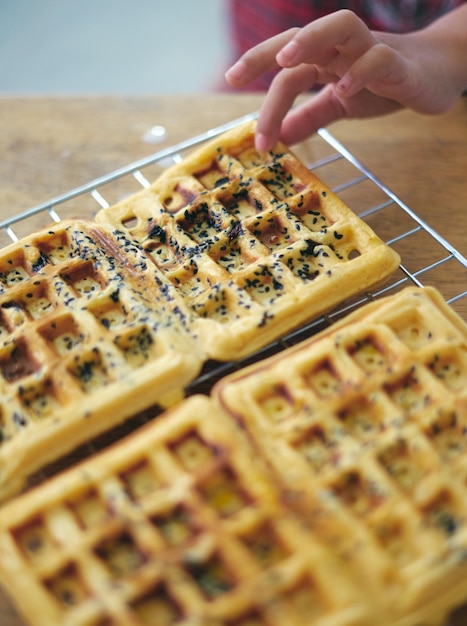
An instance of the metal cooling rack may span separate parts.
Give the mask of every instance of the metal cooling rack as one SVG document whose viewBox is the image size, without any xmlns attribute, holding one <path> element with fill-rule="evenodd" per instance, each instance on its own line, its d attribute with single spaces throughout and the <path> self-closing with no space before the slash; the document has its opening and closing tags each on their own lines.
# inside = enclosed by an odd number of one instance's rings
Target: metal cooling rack
<svg viewBox="0 0 467 626">
<path fill-rule="evenodd" d="M 402 262 L 399 269 L 384 286 L 377 290 L 346 301 L 334 310 L 240 362 L 223 364 L 208 363 L 198 379 L 187 389 L 188 393 L 207 390 L 219 378 L 240 367 L 290 346 L 315 333 L 368 301 L 412 285 L 420 286 L 431 285 L 437 288 L 457 312 L 467 321 L 467 259 L 425 222 L 374 175 L 324 128 L 310 141 L 315 142 L 316 152 L 325 155 L 308 165 L 326 183 L 385 241 L 399 252 Z M 193 137 L 69 191 L 0 223 L 0 233 L 15 242 L 28 231 L 37 230 L 38 215 L 45 219 L 44 224 L 65 219 L 71 208 L 75 217 L 79 200 L 79 216 L 91 217 L 99 210 L 111 205 L 124 194 L 148 187 L 155 176 L 154 167 L 163 168 L 182 159 L 184 154 L 200 144 L 257 116 L 252 113 Z M 412 249 L 424 250 L 422 266 L 412 266 L 410 253 Z M 460 277 L 456 284 L 452 279 L 453 275 Z"/>
<path fill-rule="evenodd" d="M 234 370 L 291 346 L 331 324 L 341 317 L 369 301 L 411 285 L 421 286 L 432 285 L 442 293 L 446 300 L 467 322 L 467 259 L 425 222 L 377 178 L 326 130 L 322 129 L 312 141 L 322 143 L 325 155 L 309 165 L 364 221 L 368 222 L 381 238 L 398 251 L 402 260 L 401 266 L 388 283 L 378 289 L 342 303 L 339 307 L 244 360 L 234 363 L 207 363 L 202 373 L 187 390 L 187 394 L 208 391 L 215 381 Z M 148 187 L 154 178 L 154 165 L 164 167 L 182 159 L 185 153 L 200 144 L 242 123 L 255 118 L 257 114 L 253 113 L 193 137 L 69 191 L 6 220 L 0 222 L 0 234 L 4 240 L 13 242 L 37 229 L 38 222 L 43 221 L 44 226 L 52 221 L 59 222 L 70 214 L 76 217 L 78 205 L 80 217 L 93 217 L 97 210 L 110 206 L 136 182 L 136 190 Z M 157 415 L 161 411 L 151 408 L 77 449 L 65 459 L 61 459 L 32 477 L 28 487 L 40 483 L 58 472 L 106 447 L 112 441 L 118 440 Z M 410 250 L 421 246 L 425 252 L 422 265 L 413 268 L 410 261 Z M 456 284 L 452 276 L 460 276 Z M 396 235 L 393 226 L 398 223 Z"/>
</svg>

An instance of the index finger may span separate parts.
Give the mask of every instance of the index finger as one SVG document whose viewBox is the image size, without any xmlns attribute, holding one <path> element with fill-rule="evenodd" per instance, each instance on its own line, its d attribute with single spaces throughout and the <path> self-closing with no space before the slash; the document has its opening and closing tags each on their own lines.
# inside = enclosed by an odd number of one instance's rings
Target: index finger
<svg viewBox="0 0 467 626">
<path fill-rule="evenodd" d="M 272 70 L 278 68 L 276 57 L 277 53 L 292 39 L 299 29 L 297 28 L 292 28 L 262 42 L 256 46 L 250 49 L 239 58 L 235 64 L 226 71 L 225 78 L 230 85 L 234 87 L 241 87 L 246 85 L 253 80 L 264 73 Z"/>
<path fill-rule="evenodd" d="M 328 63 L 342 53 L 349 61 L 354 61 L 378 42 L 373 34 L 359 17 L 350 10 L 343 9 L 317 19 L 299 30 L 295 34 L 276 55 L 276 60 L 279 65 L 286 68 L 295 67 L 301 63 L 311 63 L 319 65 Z"/>
</svg>

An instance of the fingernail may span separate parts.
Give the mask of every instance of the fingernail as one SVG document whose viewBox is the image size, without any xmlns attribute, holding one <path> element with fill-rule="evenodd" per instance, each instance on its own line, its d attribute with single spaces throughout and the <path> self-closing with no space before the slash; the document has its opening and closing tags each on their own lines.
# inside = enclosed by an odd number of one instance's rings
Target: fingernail
<svg viewBox="0 0 467 626">
<path fill-rule="evenodd" d="M 297 42 L 292 40 L 281 49 L 278 54 L 276 59 L 279 64 L 283 66 L 289 65 L 293 63 L 297 55 L 299 48 Z"/>
<path fill-rule="evenodd" d="M 228 82 L 240 82 L 243 77 L 246 69 L 245 65 L 243 61 L 239 60 L 231 67 L 225 72 L 225 77 Z"/>
<path fill-rule="evenodd" d="M 336 89 L 339 93 L 344 94 L 349 90 L 350 85 L 350 81 L 347 76 L 343 76 L 336 84 Z"/>
<path fill-rule="evenodd" d="M 274 144 L 268 136 L 261 133 L 256 133 L 255 140 L 255 144 L 256 150 L 260 153 L 266 153 L 274 148 Z"/>
</svg>

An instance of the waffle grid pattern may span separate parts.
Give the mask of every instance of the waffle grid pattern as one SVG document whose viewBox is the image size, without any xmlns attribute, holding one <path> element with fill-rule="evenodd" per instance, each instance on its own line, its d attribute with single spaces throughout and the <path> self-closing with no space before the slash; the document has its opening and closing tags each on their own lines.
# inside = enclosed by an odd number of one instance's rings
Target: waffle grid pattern
<svg viewBox="0 0 467 626">
<path fill-rule="evenodd" d="M 209 396 L 193 395 L 119 443 L 5 505 L 0 512 L 0 578 L 32 626 L 145 626 L 149 625 L 266 626 L 373 626 L 440 626 L 451 609 L 465 601 L 467 538 L 467 328 L 435 290 L 412 288 L 370 304 L 306 342 L 220 380 Z M 29 602 L 20 604 L 25 593 Z"/>
<path fill-rule="evenodd" d="M 124 456 L 118 447 L 89 462 L 81 469 L 44 486 L 40 498 L 30 491 L 23 507 L 10 506 L 10 513 L 1 518 L 3 547 L 16 562 L 17 579 L 11 584 L 30 588 L 28 610 L 32 624 L 91 626 L 130 626 L 192 624 L 250 626 L 305 626 L 312 617 L 315 624 L 354 624 L 363 614 L 363 607 L 355 605 L 356 589 L 341 577 L 337 569 L 323 559 L 323 549 L 279 503 L 279 496 L 267 481 L 244 442 L 239 449 L 236 434 L 208 398 L 196 396 L 189 399 L 167 419 L 154 422 L 128 444 Z M 35 602 L 41 603 L 41 613 L 34 612 Z M 338 591 L 330 593 L 333 585 L 338 585 Z"/>
<path fill-rule="evenodd" d="M 325 311 L 342 299 L 380 282 L 397 267 L 399 259 L 396 253 L 390 249 L 313 174 L 283 146 L 261 157 L 254 148 L 254 125 L 248 124 L 210 143 L 167 170 L 146 190 L 117 205 L 100 211 L 95 219 L 108 228 L 123 232 L 148 253 L 180 295 L 193 316 L 194 324 L 208 355 L 221 360 L 237 358 L 277 338 L 281 333 Z"/>
<path fill-rule="evenodd" d="M 359 577 L 363 585 L 377 583 L 396 608 L 392 624 L 406 624 L 400 616 L 420 612 L 420 622 L 438 624 L 443 616 L 443 601 L 437 607 L 432 598 L 455 589 L 458 604 L 466 597 L 461 582 L 466 573 L 467 537 L 467 333 L 460 320 L 453 321 L 440 297 L 430 290 L 430 297 L 415 290 L 406 290 L 390 302 L 374 303 L 362 322 L 343 321 L 332 334 L 325 333 L 284 355 L 222 380 L 216 392 L 224 409 L 241 422 L 275 471 L 277 479 L 290 494 L 290 502 L 305 515 L 314 531 L 344 559 L 361 560 Z"/>
<path fill-rule="evenodd" d="M 76 196 L 80 197 L 90 193 L 90 201 L 87 205 L 90 211 L 94 208 L 94 200 L 98 201 L 102 207 L 109 204 L 102 195 L 106 196 L 109 187 L 119 195 L 118 190 L 120 179 L 124 182 L 133 176 L 144 187 L 149 187 L 150 183 L 144 176 L 152 177 L 145 172 L 146 165 L 159 161 L 164 164 L 168 153 L 175 158 L 179 158 L 178 151 L 182 152 L 191 147 L 193 142 L 198 142 L 200 138 L 194 139 L 150 157 L 146 161 L 131 165 L 118 173 L 114 173 L 97 181 L 93 181 L 79 190 L 74 190 L 60 198 L 50 200 L 41 207 L 36 207 L 30 211 L 6 221 L 1 224 L 3 239 L 15 241 L 20 235 L 14 232 L 18 226 L 18 233 L 31 230 L 28 226 L 31 216 L 39 212 L 44 215 L 45 223 L 52 219 L 58 222 L 61 218 L 56 211 L 64 216 L 74 211 L 73 207 Z M 465 272 L 465 260 L 435 233 L 430 230 L 418 217 L 412 215 L 419 225 L 420 232 L 425 235 L 423 242 L 416 240 L 412 235 L 413 229 L 407 227 L 406 232 L 401 232 L 399 239 L 407 244 L 405 249 L 400 249 L 398 241 L 392 243 L 401 253 L 405 250 L 404 259 L 408 261 L 411 249 L 423 247 L 426 252 L 426 267 L 419 267 L 415 269 L 408 264 L 401 268 L 402 272 L 395 277 L 396 284 L 413 284 L 428 283 L 438 285 L 445 297 L 456 306 L 465 294 L 462 284 L 458 285 L 457 290 L 455 285 L 451 287 L 449 275 L 454 273 Z M 440 416 L 439 422 L 440 426 L 436 425 L 433 430 L 427 429 L 421 437 L 422 442 L 428 433 L 428 449 L 433 439 L 437 441 L 437 446 L 444 451 L 444 458 L 448 459 L 450 455 L 459 457 L 458 468 L 463 468 L 460 459 L 463 448 L 463 428 L 458 419 L 454 419 L 453 415 L 448 412 L 444 416 Z M 350 180 L 342 185 L 344 189 L 348 188 L 352 190 L 368 184 L 371 178 L 372 187 L 383 189 L 381 183 L 373 179 L 364 167 L 356 161 L 352 155 L 348 155 L 343 147 L 338 144 L 326 131 L 320 131 L 320 138 L 316 138 L 317 145 L 321 138 L 323 144 L 330 143 L 336 150 L 337 154 L 325 159 L 317 165 L 322 171 L 325 180 L 328 176 L 328 169 L 331 170 L 331 180 L 333 179 L 332 170 L 334 161 L 339 167 L 345 168 L 349 159 L 357 168 L 357 175 L 354 180 Z M 385 190 L 387 201 L 377 205 L 366 211 L 362 210 L 362 216 L 377 227 L 377 231 L 384 234 L 385 223 L 403 221 L 411 213 L 409 208 L 404 206 L 393 194 Z M 374 421 L 379 415 L 374 411 L 369 420 L 366 416 L 366 408 L 362 406 L 358 414 L 349 411 L 339 419 L 339 424 L 343 421 L 356 438 L 360 438 L 364 445 L 368 434 L 368 430 L 374 429 Z M 314 468 L 317 473 L 329 471 L 330 462 L 327 450 L 317 444 L 315 440 L 311 447 L 307 447 L 306 453 L 308 456 L 307 471 L 309 471 L 308 463 Z M 447 363 L 439 369 L 434 365 L 433 371 L 437 370 L 437 377 L 446 377 L 445 370 L 452 370 L 449 359 L 449 354 L 446 354 Z M 111 626 L 111 617 L 101 619 L 91 619 L 92 626 L 94 626 L 94 622 L 100 626 Z M 433 253 L 439 244 L 447 251 L 444 258 L 439 258 Z M 2 310 L 3 320 L 8 320 L 4 315 L 9 315 L 11 320 L 10 325 L 14 323 L 14 311 Z M 290 445 L 296 449 L 300 447 L 299 438 L 290 437 Z M 203 141 L 224 129 L 215 129 L 204 136 Z M 455 523 L 446 518 L 445 523 L 446 529 L 455 528 Z M 445 273 L 440 275 L 432 271 L 432 267 L 445 268 Z M 21 601 L 31 591 L 28 587 L 24 592 L 19 594 Z M 439 581 L 435 583 L 433 596 L 440 592 Z M 158 245 L 156 236 L 154 247 L 160 249 L 154 253 L 158 256 L 163 247 Z M 390 532 L 390 540 L 384 540 L 385 545 L 392 543 L 393 536 Z M 461 355 L 457 361 L 461 366 L 464 362 L 461 349 Z M 400 558 L 401 551 L 396 549 L 395 554 L 396 560 Z M 255 623 L 253 617 L 247 621 L 248 626 Z M 374 294 L 378 297 L 385 292 L 377 290 Z M 424 468 L 420 454 L 415 456 Z M 383 456 L 384 463 L 388 463 L 388 456 Z M 293 458 L 297 462 L 298 456 L 294 451 Z M 1 336 L 4 337 L 8 331 L 3 330 Z M 440 622 L 433 617 L 433 624 Z M 36 511 L 40 511 L 40 505 L 36 505 Z M 370 296 L 366 296 L 359 304 L 365 301 Z M 150 617 L 147 616 L 146 622 L 150 623 Z M 412 493 L 408 488 L 407 497 Z M 315 325 L 311 325 L 311 331 L 313 332 Z M 387 407 L 388 403 L 383 403 L 383 408 Z M 465 405 L 461 405 L 461 410 L 465 410 Z M 397 445 L 393 451 L 397 455 Z M 450 586 L 449 578 L 445 586 Z M 465 313 L 465 306 L 463 310 L 459 305 L 460 310 Z M 440 362 L 439 356 L 434 362 Z M 307 335 L 306 329 L 302 337 Z M 423 450 L 427 448 L 425 441 Z M 32 526 L 37 522 L 33 519 Z M 388 534 L 383 533 L 383 539 Z M 370 219 L 365 216 L 368 212 Z M 337 317 L 332 314 L 331 319 Z M 90 445 L 90 452 L 94 451 Z M 395 626 L 393 621 L 390 626 Z M 371 216 L 375 216 L 373 222 Z M 174 224 L 173 219 L 169 223 Z M 456 403 L 457 409 L 460 403 Z M 413 454 L 412 449 L 408 453 Z M 90 497 L 91 503 L 94 498 Z M 433 419 L 435 425 L 437 420 Z M 151 171 L 151 166 L 147 169 Z M 380 424 L 384 424 L 383 419 Z M 239 621 L 243 626 L 243 622 Z M 284 619 L 283 623 L 287 623 Z"/>
<path fill-rule="evenodd" d="M 254 124 L 249 124 L 217 139 L 169 169 L 150 188 L 98 213 L 94 220 L 67 220 L 17 241 L 0 252 L 0 388 L 4 395 L 0 407 L 0 497 L 7 498 L 21 488 L 25 477 L 120 422 L 154 405 L 167 406 L 181 398 L 206 362 L 213 359 L 229 362 L 252 353 L 343 299 L 389 276 L 400 258 L 285 148 L 262 158 L 254 148 Z"/>
<path fill-rule="evenodd" d="M 144 291 L 145 285 L 137 273 L 146 260 L 127 247 L 126 265 L 119 260 L 113 241 L 105 239 L 99 229 L 84 222 L 63 223 L 3 250 L 0 257 L 0 449 L 4 492 L 17 488 L 27 473 L 47 460 L 55 444 L 64 450 L 99 432 L 111 420 L 120 421 L 139 410 L 163 400 L 172 393 L 180 395 L 184 384 L 193 379 L 201 363 L 190 350 L 190 340 L 182 319 L 170 314 L 172 304 L 162 291 L 148 299 Z M 139 388 L 141 396 L 128 402 L 128 395 Z M 82 427 L 83 419 L 87 425 L 87 433 Z"/>
</svg>

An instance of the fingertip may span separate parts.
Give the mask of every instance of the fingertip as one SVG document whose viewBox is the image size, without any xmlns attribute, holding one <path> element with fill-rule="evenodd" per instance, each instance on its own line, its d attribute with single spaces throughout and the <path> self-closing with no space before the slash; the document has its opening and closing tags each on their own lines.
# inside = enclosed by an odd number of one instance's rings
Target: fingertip
<svg viewBox="0 0 467 626">
<path fill-rule="evenodd" d="M 277 63 L 282 67 L 290 67 L 294 65 L 298 57 L 299 47 L 296 41 L 291 40 L 279 51 L 276 57 Z"/>
<path fill-rule="evenodd" d="M 346 76 L 343 76 L 335 85 L 335 89 L 337 93 L 341 96 L 345 96 L 349 89 L 349 82 Z"/>
<path fill-rule="evenodd" d="M 245 76 L 246 70 L 245 63 L 241 60 L 239 60 L 225 72 L 225 78 L 228 83 L 233 86 L 237 85 L 242 83 Z"/>
<path fill-rule="evenodd" d="M 348 96 L 351 91 L 352 84 L 349 76 L 346 74 L 339 79 L 335 86 L 336 93 L 340 96 L 344 97 Z"/>
<path fill-rule="evenodd" d="M 272 150 L 275 146 L 275 140 L 271 137 L 261 132 L 257 132 L 255 136 L 255 144 L 256 150 L 260 153 L 266 153 Z"/>
<path fill-rule="evenodd" d="M 338 97 L 348 99 L 354 96 L 361 90 L 364 85 L 360 84 L 360 82 L 346 73 L 335 85 L 335 93 Z"/>
</svg>

